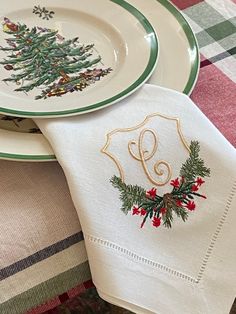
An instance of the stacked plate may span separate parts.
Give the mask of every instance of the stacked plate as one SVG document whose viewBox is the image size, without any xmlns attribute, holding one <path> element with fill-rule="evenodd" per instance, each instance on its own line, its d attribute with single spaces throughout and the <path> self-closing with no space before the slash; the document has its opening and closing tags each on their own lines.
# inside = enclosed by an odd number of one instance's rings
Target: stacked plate
<svg viewBox="0 0 236 314">
<path fill-rule="evenodd" d="M 168 0 L 131 0 L 127 2 L 122 0 L 76 0 L 58 1 L 52 0 L 40 1 L 40 5 L 31 0 L 20 1 L 14 0 L 9 3 L 0 4 L 2 25 L 0 42 L 0 158 L 17 160 L 40 161 L 56 160 L 50 146 L 31 118 L 52 118 L 83 114 L 112 105 L 134 92 L 146 82 L 174 89 L 189 94 L 194 86 L 199 71 L 199 53 L 195 37 L 188 23 L 178 10 Z"/>
</svg>

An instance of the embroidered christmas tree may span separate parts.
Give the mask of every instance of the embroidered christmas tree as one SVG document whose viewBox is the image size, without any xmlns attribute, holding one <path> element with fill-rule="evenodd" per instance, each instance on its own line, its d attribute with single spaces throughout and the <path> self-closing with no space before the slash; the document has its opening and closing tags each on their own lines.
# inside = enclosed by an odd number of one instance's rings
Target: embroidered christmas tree
<svg viewBox="0 0 236 314">
<path fill-rule="evenodd" d="M 36 88 L 41 90 L 41 93 L 34 98 L 37 99 L 44 99 L 54 96 L 59 96 L 76 91 L 80 91 L 99 80 L 104 76 L 111 72 L 111 68 L 103 69 L 94 67 L 101 62 L 101 56 L 93 56 L 94 52 L 94 44 L 84 45 L 80 43 L 78 37 L 67 40 L 58 33 L 58 31 L 40 27 L 28 28 L 26 24 L 15 23 L 11 22 L 8 18 L 4 18 L 3 27 L 4 32 L 13 35 L 6 40 L 8 47 L 0 47 L 1 50 L 7 53 L 6 58 L 0 62 L 6 70 L 14 72 L 9 77 L 2 80 L 7 83 L 11 82 L 20 86 L 14 91 L 27 93 Z"/>
<path fill-rule="evenodd" d="M 143 218 L 141 225 L 141 229 L 143 227 L 147 219 L 151 219 L 153 227 L 159 227 L 162 223 L 166 228 L 171 228 L 174 219 L 174 215 L 183 220 L 186 221 L 190 212 L 196 209 L 196 204 L 194 200 L 196 198 L 206 199 L 206 196 L 201 194 L 199 191 L 201 187 L 205 182 L 202 178 L 210 176 L 210 169 L 205 166 L 203 160 L 199 157 L 200 149 L 199 141 L 192 141 L 190 145 L 190 153 L 188 158 L 181 168 L 179 177 L 171 180 L 170 184 L 172 187 L 172 191 L 163 195 L 158 195 L 157 188 L 153 187 L 147 191 L 143 188 L 137 185 L 126 185 L 118 176 L 113 176 L 111 180 L 112 185 L 119 190 L 122 204 L 121 210 L 126 214 L 132 211 L 132 215 L 137 215 Z"/>
</svg>

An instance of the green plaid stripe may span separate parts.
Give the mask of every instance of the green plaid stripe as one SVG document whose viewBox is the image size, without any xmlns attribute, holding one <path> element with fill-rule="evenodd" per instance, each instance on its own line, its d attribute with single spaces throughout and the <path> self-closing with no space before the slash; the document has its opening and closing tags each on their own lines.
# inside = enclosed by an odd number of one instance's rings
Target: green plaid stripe
<svg viewBox="0 0 236 314">
<path fill-rule="evenodd" d="M 234 19 L 229 19 L 231 20 L 226 20 L 214 25 L 215 26 L 210 27 L 205 30 L 215 41 L 219 41 L 220 40 L 228 37 L 236 32 L 236 28 L 234 24 L 232 23 Z"/>
<path fill-rule="evenodd" d="M 236 74 L 231 70 L 236 64 L 236 4 L 235 6 L 235 10 L 231 10 L 227 19 L 226 14 L 221 14 L 220 10 L 217 10 L 208 3 L 215 4 L 209 0 L 208 2 L 203 1 L 185 9 L 184 12 L 189 19 L 195 29 L 196 35 L 200 49 L 200 51 L 207 60 L 204 60 L 201 65 L 202 66 L 208 65 L 213 63 L 223 71 L 231 80 L 236 81 Z"/>
<path fill-rule="evenodd" d="M 35 286 L 32 288 L 24 292 L 5 302 L 0 304 L 0 314 L 21 314 L 25 313 L 28 309 L 36 306 L 39 304 L 49 300 L 51 298 L 61 294 L 70 289 L 74 287 L 80 282 L 84 282 L 90 279 L 91 277 L 89 266 L 87 261 L 67 271 L 47 280 L 47 281 Z"/>
<path fill-rule="evenodd" d="M 185 13 L 202 28 L 205 29 L 210 28 L 215 25 L 221 23 L 225 21 L 225 18 L 211 6 L 207 3 L 206 2 L 202 2 L 195 5 L 184 10 Z"/>
<path fill-rule="evenodd" d="M 235 45 L 236 33 L 236 17 L 231 18 L 227 19 L 206 2 L 202 2 L 198 4 L 184 10 L 184 13 L 199 26 L 203 30 L 196 34 L 198 41 L 200 49 L 201 48 L 212 43 L 217 42 L 225 49 L 231 49 Z"/>
<path fill-rule="evenodd" d="M 208 59 L 201 62 L 201 66 L 210 65 L 208 64 L 216 63 L 216 62 L 228 57 L 232 55 L 236 55 L 236 47 L 233 48 L 229 50 L 214 56 L 215 57 L 209 58 Z"/>
<path fill-rule="evenodd" d="M 229 50 L 235 47 L 236 43 L 236 32 L 234 32 L 234 33 L 226 38 L 222 38 L 224 39 L 218 41 L 218 42 L 220 45 L 222 47 L 227 50 Z"/>
<path fill-rule="evenodd" d="M 200 48 L 216 41 L 220 41 L 221 40 L 228 45 L 231 43 L 231 44 L 235 44 L 235 41 L 234 43 L 230 40 L 229 42 L 226 37 L 235 36 L 236 32 L 236 27 L 233 22 L 235 21 L 235 17 L 234 19 L 225 20 L 208 28 L 207 28 L 196 35 L 198 40 L 199 46 Z"/>
</svg>

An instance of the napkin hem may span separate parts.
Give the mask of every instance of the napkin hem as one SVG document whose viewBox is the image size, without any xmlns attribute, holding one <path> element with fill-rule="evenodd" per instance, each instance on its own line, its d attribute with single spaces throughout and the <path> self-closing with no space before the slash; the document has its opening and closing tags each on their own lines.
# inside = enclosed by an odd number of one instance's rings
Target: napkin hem
<svg viewBox="0 0 236 314">
<path fill-rule="evenodd" d="M 119 253 L 119 255 L 123 255 L 130 259 L 153 268 L 159 269 L 171 275 L 190 282 L 194 284 L 198 284 L 202 279 L 203 275 L 213 251 L 217 240 L 223 227 L 226 220 L 235 196 L 236 194 L 236 180 L 235 180 L 230 191 L 229 195 L 227 199 L 225 208 L 213 234 L 199 269 L 199 271 L 196 277 L 191 276 L 184 273 L 178 270 L 176 270 L 168 266 L 158 262 L 151 260 L 132 251 L 113 242 L 88 234 L 84 233 L 84 237 L 89 241 L 115 251 Z"/>
<path fill-rule="evenodd" d="M 84 234 L 85 241 L 86 240 L 112 250 L 118 252 L 118 254 L 141 264 L 143 264 L 152 268 L 155 268 L 160 270 L 171 275 L 190 282 L 194 284 L 198 284 L 199 280 L 198 279 L 165 265 L 154 261 L 144 257 L 128 249 L 118 245 L 117 244 L 107 240 L 94 236 L 88 234 Z"/>
<path fill-rule="evenodd" d="M 150 268 L 148 264 L 142 264 L 120 253 L 115 252 L 105 246 L 101 246 L 97 243 L 86 241 L 87 252 L 90 259 L 90 263 L 93 281 L 97 289 L 104 292 L 107 296 L 115 299 L 112 303 L 120 300 L 119 306 L 129 309 L 132 304 L 134 313 L 144 314 L 156 313 L 162 314 L 169 313 L 169 314 L 192 313 L 196 314 L 203 313 L 210 314 L 211 312 L 202 310 L 207 306 L 204 294 L 202 283 L 194 284 L 190 281 L 178 280 L 176 276 L 172 276 L 157 269 Z M 181 294 L 184 296 L 188 295 L 188 300 L 185 302 Z M 137 311 L 137 308 L 145 309 L 142 311 Z M 189 310 L 193 308 L 197 309 L 194 312 Z M 146 295 L 145 291 L 151 292 Z M 171 294 L 171 299 L 168 298 Z M 116 265 L 113 263 L 116 261 Z"/>
<path fill-rule="evenodd" d="M 100 297 L 104 300 L 116 306 L 122 307 L 137 314 L 158 314 L 158 312 L 154 312 L 138 305 L 136 304 L 132 304 L 128 302 L 115 297 L 113 297 L 102 291 L 99 287 L 95 281 L 94 284 Z"/>
</svg>

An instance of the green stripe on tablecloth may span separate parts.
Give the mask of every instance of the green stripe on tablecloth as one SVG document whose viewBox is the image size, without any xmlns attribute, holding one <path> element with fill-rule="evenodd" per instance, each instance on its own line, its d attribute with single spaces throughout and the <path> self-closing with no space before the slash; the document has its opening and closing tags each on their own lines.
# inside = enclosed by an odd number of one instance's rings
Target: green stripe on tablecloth
<svg viewBox="0 0 236 314">
<path fill-rule="evenodd" d="M 184 13 L 194 21 L 202 30 L 197 33 L 196 35 L 198 42 L 200 48 L 205 47 L 208 45 L 217 43 L 223 47 L 226 50 L 233 48 L 235 44 L 234 36 L 236 32 L 236 18 L 234 17 L 230 18 L 226 18 L 212 7 L 211 5 L 205 2 L 200 3 L 190 7 L 184 10 Z M 217 49 L 217 45 L 215 45 L 215 49 Z M 223 52 L 221 50 L 219 53 Z"/>
<path fill-rule="evenodd" d="M 229 50 L 235 47 L 236 45 L 236 31 L 234 34 L 227 36 L 227 37 L 220 40 L 218 42 L 219 45 L 225 49 L 223 50 Z"/>
<path fill-rule="evenodd" d="M 218 41 L 227 37 L 235 33 L 236 31 L 236 26 L 232 23 L 234 20 L 233 18 L 232 21 L 229 19 L 210 27 L 204 30 L 216 41 Z"/>
<path fill-rule="evenodd" d="M 185 9 L 184 12 L 186 14 L 202 28 L 205 29 L 220 23 L 226 20 L 224 16 L 214 9 L 211 5 L 204 1 L 198 4 Z"/>
<path fill-rule="evenodd" d="M 201 63 L 201 67 L 203 67 L 222 60 L 234 55 L 236 55 L 236 47 L 233 48 L 227 51 L 223 52 L 208 59 L 202 61 Z"/>
<path fill-rule="evenodd" d="M 87 261 L 83 263 L 40 284 L 24 292 L 5 302 L 0 305 L 0 314 L 23 314 L 28 310 L 47 301 L 52 298 L 65 292 L 79 284 L 91 279 L 91 276 L 89 266 Z"/>
<path fill-rule="evenodd" d="M 198 43 L 200 49 L 211 44 L 215 43 L 214 39 L 204 30 L 198 33 L 196 33 L 196 36 Z"/>
<path fill-rule="evenodd" d="M 223 22 L 218 24 L 217 24 L 198 33 L 196 35 L 199 45 L 201 48 L 203 47 L 211 44 L 217 42 L 221 45 L 220 41 L 225 42 L 226 42 L 231 39 L 231 36 L 234 36 L 236 32 L 236 26 L 230 21 L 232 20 L 227 20 Z"/>
</svg>

